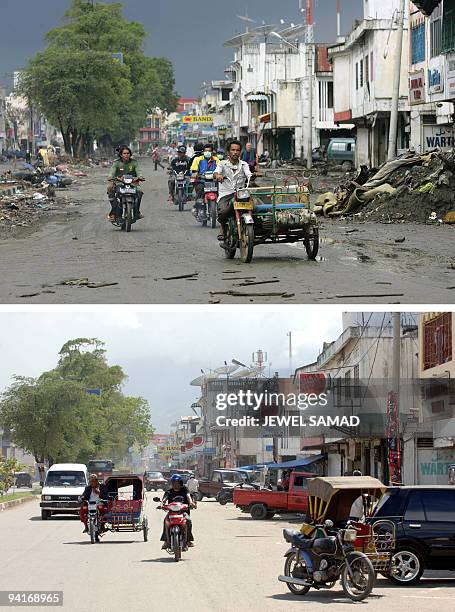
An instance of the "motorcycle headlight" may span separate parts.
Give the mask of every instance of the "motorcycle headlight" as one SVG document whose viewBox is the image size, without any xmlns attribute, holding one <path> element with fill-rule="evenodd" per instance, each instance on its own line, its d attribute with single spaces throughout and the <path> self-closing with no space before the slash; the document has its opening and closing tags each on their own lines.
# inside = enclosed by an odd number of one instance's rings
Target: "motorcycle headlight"
<svg viewBox="0 0 455 612">
<path fill-rule="evenodd" d="M 250 199 L 250 193 L 248 189 L 239 189 L 237 193 L 237 199 L 240 200 L 246 200 Z"/>
<path fill-rule="evenodd" d="M 344 531 L 343 540 L 345 542 L 353 542 L 357 537 L 357 531 L 353 529 L 347 529 Z"/>
</svg>

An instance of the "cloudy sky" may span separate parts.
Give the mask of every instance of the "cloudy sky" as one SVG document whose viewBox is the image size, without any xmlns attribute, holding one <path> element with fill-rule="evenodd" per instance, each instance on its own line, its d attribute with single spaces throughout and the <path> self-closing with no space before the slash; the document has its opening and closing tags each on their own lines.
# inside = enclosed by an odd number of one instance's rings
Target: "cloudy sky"
<svg viewBox="0 0 455 612">
<path fill-rule="evenodd" d="M 267 351 L 272 375 L 276 371 L 285 376 L 289 375 L 288 340 L 287 333 L 292 330 L 294 367 L 314 361 L 324 342 L 336 339 L 342 329 L 341 310 L 307 306 L 282 312 L 244 311 L 203 312 L 194 310 L 169 312 L 133 312 L 120 309 L 92 312 L 2 312 L 2 333 L 0 337 L 0 391 L 10 384 L 13 374 L 35 377 L 56 365 L 58 352 L 67 340 L 82 337 L 97 337 L 105 342 L 109 364 L 120 364 L 129 377 L 125 390 L 129 394 L 142 396 L 149 400 L 153 413 L 153 423 L 159 433 L 166 433 L 171 423 L 183 415 L 192 413 L 189 405 L 198 398 L 198 388 L 189 386 L 190 381 L 199 376 L 201 368 L 208 372 L 235 358 L 249 366 L 252 352 L 261 349 Z"/>
<path fill-rule="evenodd" d="M 168 57 L 174 62 L 178 91 L 182 97 L 199 96 L 202 81 L 224 78 L 223 69 L 232 58 L 232 50 L 223 47 L 223 42 L 243 30 L 246 23 L 238 19 L 237 15 L 247 15 L 258 23 L 277 24 L 282 19 L 288 23 L 301 21 L 299 10 L 299 0 L 213 0 L 209 2 L 202 0 L 120 0 L 125 8 L 125 14 L 128 19 L 142 22 L 150 35 L 146 47 L 146 54 Z M 58 25 L 71 0 L 1 0 L 1 20 L 3 25 L 0 36 L 0 83 L 9 83 L 8 74 L 26 65 L 27 59 L 43 47 L 43 36 L 50 29 Z M 334 42 L 336 32 L 335 0 L 315 0 L 316 39 L 320 41 Z M 362 0 L 342 0 L 342 32 L 351 31 L 353 20 L 361 16 Z"/>
</svg>

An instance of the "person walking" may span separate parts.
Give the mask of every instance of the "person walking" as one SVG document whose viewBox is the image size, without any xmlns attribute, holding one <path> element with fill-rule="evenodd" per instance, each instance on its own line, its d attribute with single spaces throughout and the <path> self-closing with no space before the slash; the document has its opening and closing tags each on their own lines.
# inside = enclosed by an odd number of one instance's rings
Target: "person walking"
<svg viewBox="0 0 455 612">
<path fill-rule="evenodd" d="M 155 146 L 152 151 L 151 157 L 154 164 L 154 169 L 156 172 L 158 168 L 158 164 L 163 170 L 165 168 L 164 167 L 161 162 L 161 154 L 160 150 L 158 146 Z"/>
</svg>

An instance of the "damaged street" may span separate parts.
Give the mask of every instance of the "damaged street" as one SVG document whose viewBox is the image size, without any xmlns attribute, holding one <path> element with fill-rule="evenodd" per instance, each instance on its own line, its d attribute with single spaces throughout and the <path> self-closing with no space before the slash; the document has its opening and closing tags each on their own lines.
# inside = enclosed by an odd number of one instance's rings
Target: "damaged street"
<svg viewBox="0 0 455 612">
<path fill-rule="evenodd" d="M 336 217 L 319 215 L 321 245 L 316 261 L 308 260 L 303 243 L 256 246 L 252 264 L 243 264 L 238 257 L 227 261 L 216 239 L 217 230 L 201 227 L 191 213 L 191 201 L 182 213 L 167 201 L 167 172 L 161 169 L 155 172 L 150 158 L 141 158 L 141 166 L 145 175 L 143 209 L 145 218 L 135 224 L 131 233 L 121 232 L 105 220 L 109 209 L 106 193 L 107 166 L 85 167 L 68 187 L 56 190 L 55 198 L 34 198 L 38 190 L 33 187 L 30 198 L 10 204 L 12 196 L 0 196 L 0 231 L 0 303 L 222 303 L 357 303 L 363 301 L 374 303 L 421 303 L 423 294 L 427 303 L 452 303 L 455 290 L 455 258 L 453 250 L 453 227 L 441 221 L 450 208 L 446 201 L 444 210 L 435 206 L 436 189 L 452 190 L 439 179 L 452 180 L 448 168 L 433 177 L 434 185 L 416 199 L 415 211 L 424 201 L 428 203 L 423 217 L 400 212 L 400 198 L 393 199 L 395 215 L 380 210 L 394 194 L 381 194 L 367 205 Z M 352 182 L 352 175 L 316 171 L 311 175 L 312 203 L 329 192 L 336 193 L 337 186 Z M 407 190 L 415 188 L 406 171 L 427 185 L 439 162 L 436 157 L 422 175 L 422 164 L 411 165 L 400 175 Z M 360 184 L 355 189 L 366 192 Z M 376 215 L 365 213 L 377 209 Z"/>
</svg>

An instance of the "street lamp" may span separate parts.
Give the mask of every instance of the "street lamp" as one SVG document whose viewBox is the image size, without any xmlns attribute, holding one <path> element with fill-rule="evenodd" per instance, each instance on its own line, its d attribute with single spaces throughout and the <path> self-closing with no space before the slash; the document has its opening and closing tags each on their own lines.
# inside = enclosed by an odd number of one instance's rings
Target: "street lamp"
<svg viewBox="0 0 455 612">
<path fill-rule="evenodd" d="M 312 44 L 312 29 L 308 26 L 306 46 L 307 46 L 307 64 L 309 85 L 308 90 L 308 118 L 309 124 L 306 136 L 306 165 L 307 169 L 312 170 L 313 131 L 313 87 L 312 78 L 313 72 L 312 49 L 311 42 Z M 299 53 L 303 53 L 301 49 L 287 40 L 277 32 L 272 31 L 270 34 L 276 37 Z"/>
</svg>

